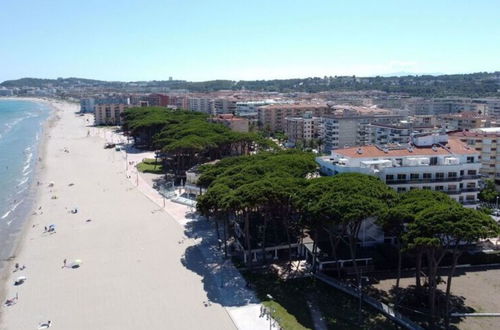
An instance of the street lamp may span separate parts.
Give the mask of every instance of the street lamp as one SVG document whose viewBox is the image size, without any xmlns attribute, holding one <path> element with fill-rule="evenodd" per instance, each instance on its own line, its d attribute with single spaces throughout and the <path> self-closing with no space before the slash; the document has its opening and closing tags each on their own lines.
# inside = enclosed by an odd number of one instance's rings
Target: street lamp
<svg viewBox="0 0 500 330">
<path fill-rule="evenodd" d="M 496 196 L 496 211 L 495 209 L 496 213 L 498 213 L 498 206 L 499 200 L 499 196 Z"/>
</svg>

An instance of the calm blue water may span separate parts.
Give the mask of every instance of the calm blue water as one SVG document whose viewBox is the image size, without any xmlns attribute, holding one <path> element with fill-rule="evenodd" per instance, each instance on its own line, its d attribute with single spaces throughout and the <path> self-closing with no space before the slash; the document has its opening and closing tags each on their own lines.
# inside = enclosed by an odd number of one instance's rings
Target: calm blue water
<svg viewBox="0 0 500 330">
<path fill-rule="evenodd" d="M 17 233 L 19 232 L 31 208 L 33 196 L 31 187 L 34 179 L 35 166 L 38 159 L 38 145 L 42 134 L 43 124 L 50 114 L 50 108 L 46 105 L 28 101 L 18 100 L 0 100 L 0 221 L 0 262 L 9 256 Z"/>
</svg>

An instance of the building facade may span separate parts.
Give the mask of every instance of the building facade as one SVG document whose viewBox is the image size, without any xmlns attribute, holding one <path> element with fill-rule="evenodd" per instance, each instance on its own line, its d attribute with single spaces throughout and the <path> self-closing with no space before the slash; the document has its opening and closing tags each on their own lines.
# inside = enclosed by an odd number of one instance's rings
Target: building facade
<svg viewBox="0 0 500 330">
<path fill-rule="evenodd" d="M 405 144 L 410 142 L 410 137 L 412 133 L 430 133 L 435 129 L 434 126 L 419 126 L 407 121 L 402 121 L 394 124 L 370 123 L 367 127 L 371 145 L 372 144 L 376 144 L 380 145 L 389 144 Z"/>
<path fill-rule="evenodd" d="M 481 166 L 480 173 L 495 181 L 496 185 L 500 185 L 500 150 L 497 151 L 500 146 L 500 128 L 496 127 L 497 128 L 485 128 L 472 131 L 467 131 L 453 132 L 449 133 L 451 139 L 455 139 L 465 143 L 475 150 L 480 154 L 480 158 Z"/>
<path fill-rule="evenodd" d="M 210 98 L 202 97 L 190 97 L 188 100 L 188 109 L 191 111 L 200 112 L 210 114 L 212 113 L 211 106 L 211 100 Z"/>
<path fill-rule="evenodd" d="M 80 100 L 80 112 L 83 113 L 94 113 L 95 100 L 92 98 L 85 98 Z"/>
<path fill-rule="evenodd" d="M 390 115 L 368 116 L 362 116 L 358 115 L 352 116 L 338 115 L 329 116 L 327 115 L 323 117 L 324 132 L 323 130 L 324 151 L 328 153 L 332 150 L 349 146 L 361 146 L 371 143 L 369 125 L 375 123 L 384 123 L 389 124 L 398 122 L 404 118 L 403 116 Z"/>
<path fill-rule="evenodd" d="M 113 103 L 111 104 L 97 104 L 95 107 L 95 125 L 121 125 L 122 121 L 121 114 L 127 109 L 131 107 L 130 104 L 118 103 Z"/>
<path fill-rule="evenodd" d="M 283 133 L 286 129 L 286 117 L 302 117 L 306 112 L 310 112 L 315 117 L 321 117 L 327 114 L 333 113 L 334 109 L 333 109 L 325 104 L 277 104 L 264 106 L 258 108 L 258 123 L 260 128 L 274 132 L 282 131 Z"/>
<path fill-rule="evenodd" d="M 248 132 L 249 130 L 249 120 L 245 118 L 241 118 L 237 117 L 232 114 L 221 114 L 209 119 L 213 122 L 222 124 L 229 128 L 233 131 L 238 132 Z"/>
<path fill-rule="evenodd" d="M 403 192 L 415 189 L 426 189 L 440 191 L 447 194 L 455 200 L 468 207 L 476 207 L 478 203 L 477 196 L 479 192 L 480 169 L 481 165 L 478 152 L 460 141 L 453 139 L 448 140 L 448 136 L 441 134 L 423 134 L 417 136 L 413 136 L 411 145 L 395 147 L 385 147 L 373 145 L 358 147 L 353 147 L 333 150 L 330 156 L 319 157 L 316 159 L 321 168 L 321 172 L 327 175 L 335 175 L 341 173 L 361 173 L 376 176 L 398 192 Z"/>
<path fill-rule="evenodd" d="M 303 116 L 299 117 L 286 117 L 286 127 L 285 132 L 288 138 L 288 142 L 293 145 L 300 141 L 304 142 L 308 142 L 313 139 L 317 139 L 322 138 L 323 132 L 323 122 L 322 117 L 313 117 L 311 112 L 306 112 Z"/>
</svg>

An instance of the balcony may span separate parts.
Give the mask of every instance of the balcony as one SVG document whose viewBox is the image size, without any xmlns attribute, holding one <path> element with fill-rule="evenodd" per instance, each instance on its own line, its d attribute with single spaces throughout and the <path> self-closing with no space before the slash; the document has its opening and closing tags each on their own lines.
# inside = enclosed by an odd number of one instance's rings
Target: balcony
<svg viewBox="0 0 500 330">
<path fill-rule="evenodd" d="M 448 178 L 420 179 L 416 179 L 396 180 L 398 179 L 392 180 L 386 180 L 386 184 L 408 184 L 429 183 L 450 182 L 459 182 L 463 180 L 478 179 L 482 178 L 481 177 L 480 175 L 470 175 L 468 176 L 454 177 Z"/>
</svg>

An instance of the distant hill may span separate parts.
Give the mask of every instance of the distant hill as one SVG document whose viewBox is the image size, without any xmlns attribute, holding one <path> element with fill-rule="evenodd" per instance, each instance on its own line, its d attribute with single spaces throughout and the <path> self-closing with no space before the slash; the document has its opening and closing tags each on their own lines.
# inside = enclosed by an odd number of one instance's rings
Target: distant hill
<svg viewBox="0 0 500 330">
<path fill-rule="evenodd" d="M 489 73 L 485 72 L 478 73 L 445 75 L 414 75 L 382 77 L 331 76 L 273 80 L 257 80 L 247 81 L 217 80 L 198 82 L 192 82 L 180 80 L 120 82 L 105 81 L 77 78 L 40 79 L 36 78 L 25 78 L 14 80 L 4 81 L 0 86 L 9 87 L 98 87 L 120 91 L 144 89 L 145 91 L 153 87 L 160 87 L 172 89 L 184 89 L 194 92 L 209 92 L 221 90 L 248 90 L 270 92 L 283 92 L 287 93 L 300 92 L 349 91 L 377 90 L 394 93 L 405 93 L 411 96 L 433 97 L 452 96 L 481 97 L 493 96 L 500 97 L 500 72 Z"/>
</svg>

